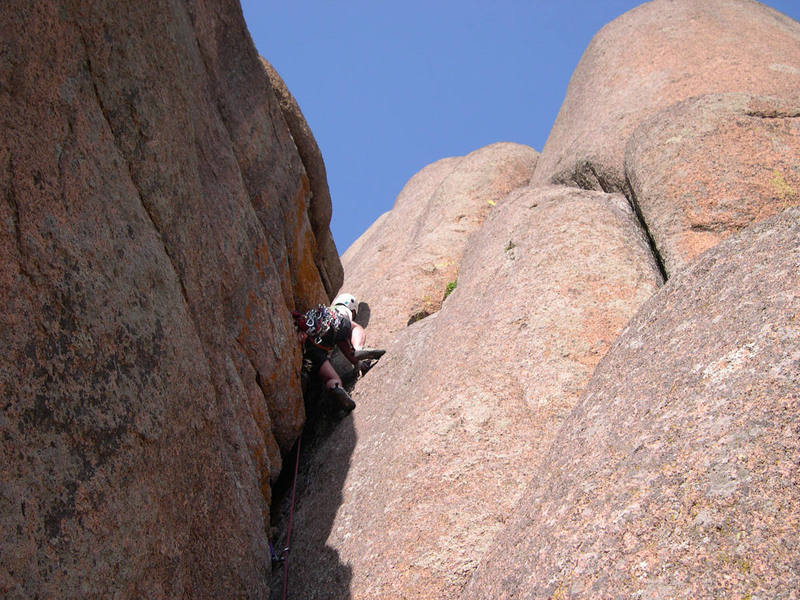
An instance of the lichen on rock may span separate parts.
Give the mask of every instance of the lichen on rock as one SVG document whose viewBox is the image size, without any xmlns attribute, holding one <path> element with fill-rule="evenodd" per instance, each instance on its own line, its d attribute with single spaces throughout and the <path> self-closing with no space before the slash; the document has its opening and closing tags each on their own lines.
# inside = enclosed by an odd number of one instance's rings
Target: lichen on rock
<svg viewBox="0 0 800 600">
<path fill-rule="evenodd" d="M 306 211 L 310 193 L 306 171 L 236 4 L 57 2 L 13 2 L 0 10 L 0 28 L 4 31 L 0 86 L 0 283 L 5 298 L 0 313 L 0 391 L 4 404 L 0 427 L 0 516 L 0 594 L 4 597 L 266 597 L 269 577 L 268 529 L 271 486 L 305 419 L 297 369 L 300 359 L 289 312 L 296 302 L 325 301 L 326 294 L 314 256 L 315 236 Z"/>
</svg>

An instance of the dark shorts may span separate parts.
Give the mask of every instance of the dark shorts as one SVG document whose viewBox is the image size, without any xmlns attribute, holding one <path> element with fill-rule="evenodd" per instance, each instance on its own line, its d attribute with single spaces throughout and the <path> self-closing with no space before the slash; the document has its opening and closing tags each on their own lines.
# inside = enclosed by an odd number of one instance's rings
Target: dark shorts
<svg viewBox="0 0 800 600">
<path fill-rule="evenodd" d="M 321 366 L 328 358 L 328 352 L 308 341 L 304 344 L 303 357 L 303 370 L 315 377 Z"/>
<path fill-rule="evenodd" d="M 309 340 L 305 341 L 303 353 L 303 368 L 313 376 L 316 376 L 321 366 L 329 358 L 330 350 L 326 350 L 316 345 Z M 351 324 L 348 319 L 343 318 L 338 321 L 336 329 L 332 329 L 320 340 L 323 345 L 333 347 L 337 344 L 346 340 L 350 340 L 351 334 Z"/>
</svg>

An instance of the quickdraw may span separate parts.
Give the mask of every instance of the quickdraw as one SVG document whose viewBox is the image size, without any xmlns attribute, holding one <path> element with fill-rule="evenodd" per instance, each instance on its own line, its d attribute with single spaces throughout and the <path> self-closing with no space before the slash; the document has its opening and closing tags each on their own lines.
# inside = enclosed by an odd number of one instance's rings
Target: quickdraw
<svg viewBox="0 0 800 600">
<path fill-rule="evenodd" d="M 326 351 L 332 350 L 333 345 L 326 345 L 323 341 L 324 336 L 331 330 L 339 327 L 339 322 L 342 317 L 333 309 L 320 304 L 317 308 L 309 310 L 303 314 L 293 313 L 295 320 L 298 329 L 305 332 L 308 336 L 308 339 L 316 346 Z"/>
</svg>

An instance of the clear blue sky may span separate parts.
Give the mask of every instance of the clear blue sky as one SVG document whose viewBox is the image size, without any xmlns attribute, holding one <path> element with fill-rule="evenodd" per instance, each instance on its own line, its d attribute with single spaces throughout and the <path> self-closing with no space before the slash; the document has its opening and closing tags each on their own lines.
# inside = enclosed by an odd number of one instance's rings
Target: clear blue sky
<svg viewBox="0 0 800 600">
<path fill-rule="evenodd" d="M 324 156 L 333 203 L 332 230 L 340 255 L 384 212 L 390 209 L 403 186 L 419 169 L 443 157 L 463 155 L 493 142 L 512 141 L 542 149 L 564 97 L 569 78 L 593 35 L 606 23 L 643 2 L 636 0 L 407 0 L 403 2 L 379 0 L 242 0 L 243 12 L 257 50 L 278 70 L 299 104 Z M 800 21 L 800 0 L 769 0 L 764 3 Z"/>
</svg>

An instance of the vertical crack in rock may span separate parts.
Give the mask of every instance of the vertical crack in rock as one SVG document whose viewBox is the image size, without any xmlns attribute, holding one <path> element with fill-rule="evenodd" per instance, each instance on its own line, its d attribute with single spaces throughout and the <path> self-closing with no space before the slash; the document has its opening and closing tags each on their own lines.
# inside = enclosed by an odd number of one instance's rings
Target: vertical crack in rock
<svg viewBox="0 0 800 600">
<path fill-rule="evenodd" d="M 225 111 L 220 98 L 214 94 L 213 106 L 228 142 L 237 174 L 251 211 L 256 215 L 256 209 L 253 203 L 253 199 L 245 183 L 246 179 L 235 151 L 235 146 L 231 128 L 225 115 Z M 212 82 L 212 75 L 207 56 L 197 35 L 196 19 L 194 13 L 184 6 L 187 20 L 191 23 L 195 46 L 203 66 L 207 82 Z M 244 356 L 251 365 L 257 376 L 257 385 L 267 407 L 272 406 L 262 384 L 259 370 L 244 347 L 236 340 Z M 255 217 L 252 222 L 258 227 L 265 239 L 270 238 L 278 245 L 281 241 L 272 231 L 268 229 L 260 219 Z M 265 251 L 271 255 L 263 268 L 274 268 L 273 261 L 268 244 Z M 277 140 L 278 134 L 272 119 L 267 120 L 273 131 L 273 135 Z M 209 93 L 211 94 L 210 84 Z"/>
<path fill-rule="evenodd" d="M 255 382 L 265 402 L 265 405 L 269 411 L 270 403 L 264 388 L 264 384 L 260 369 L 254 361 L 249 355 L 246 348 L 242 344 L 240 340 L 236 339 L 235 343 L 238 347 L 242 355 L 245 359 L 249 363 L 255 374 Z M 270 419 L 272 419 L 272 414 L 270 413 Z M 266 433 L 262 431 L 262 436 Z"/>
<path fill-rule="evenodd" d="M 27 254 L 24 249 L 22 238 L 22 229 L 20 219 L 20 209 L 14 185 L 15 170 L 12 156 L 9 156 L 7 168 L 8 181 L 6 193 L 6 200 L 11 209 L 12 215 L 12 225 L 14 229 L 14 236 L 15 242 L 19 256 L 18 267 L 20 274 L 30 281 L 32 278 L 25 264 Z"/>
<path fill-rule="evenodd" d="M 8 178 L 8 187 L 6 191 L 6 199 L 12 211 L 12 216 L 15 238 L 18 251 L 22 258 L 23 252 L 21 235 L 19 206 L 16 197 L 16 193 L 14 187 L 14 178 L 15 174 L 13 161 L 13 157 L 9 156 L 7 168 Z"/>
<path fill-rule="evenodd" d="M 577 167 L 571 178 L 558 182 L 559 184 L 581 189 L 594 190 L 593 181 L 605 193 L 609 194 L 616 193 L 623 193 L 632 209 L 641 230 L 644 235 L 662 278 L 662 283 L 666 282 L 669 278 L 666 270 L 664 261 L 646 222 L 635 193 L 626 172 L 624 181 L 621 186 L 599 174 L 593 162 L 585 161 Z"/>
<path fill-rule="evenodd" d="M 625 188 L 624 193 L 636 217 L 638 223 L 647 241 L 662 278 L 662 283 L 667 281 L 669 278 L 666 270 L 664 261 L 644 217 L 633 187 L 626 172 L 625 177 Z"/>
<path fill-rule="evenodd" d="M 191 24 L 196 49 L 202 63 L 205 74 L 209 94 L 213 99 L 213 107 L 231 150 L 232 162 L 235 166 L 238 178 L 249 207 L 253 214 L 257 216 L 257 211 L 241 165 L 235 149 L 233 131 L 220 97 L 212 91 L 213 74 L 208 57 L 197 34 L 196 16 L 189 8 L 185 6 L 186 17 Z M 266 240 L 271 240 L 276 246 L 280 246 L 282 242 L 288 248 L 285 237 L 285 231 L 283 241 L 256 216 L 253 221 Z M 266 249 L 270 259 L 264 267 L 273 269 L 273 275 L 280 281 L 279 276 L 274 265 L 272 254 L 268 244 Z M 274 140 L 281 138 L 273 119 L 265 119 L 271 129 Z"/>
<path fill-rule="evenodd" d="M 257 417 L 247 401 L 248 413 L 255 424 L 260 436 L 260 440 L 264 447 L 264 453 L 269 454 L 266 449 L 269 445 L 268 438 L 271 434 L 273 418 L 264 388 L 264 382 L 260 371 L 257 365 L 248 354 L 242 343 L 238 339 L 234 341 L 241 354 L 254 371 L 254 381 L 264 401 L 270 426 L 266 428 L 262 428 Z M 265 479 L 263 470 L 253 465 L 252 469 L 258 479 L 260 489 L 271 488 L 272 484 L 272 462 L 267 455 L 268 472 Z M 268 513 L 271 509 L 272 499 L 262 493 Z M 283 457 L 279 452 L 277 470 L 282 473 L 283 467 Z M 256 453 L 250 453 L 250 461 L 256 461 Z M 265 527 L 265 534 L 270 535 L 269 527 Z"/>
<path fill-rule="evenodd" d="M 96 83 L 87 42 L 80 27 L 76 22 L 75 27 L 79 34 L 83 47 L 89 79 L 94 93 L 96 102 L 111 135 L 118 152 L 126 167 L 129 180 L 136 191 L 136 196 L 156 234 L 170 263 L 176 279 L 180 287 L 182 297 L 192 324 L 196 337 L 201 341 L 200 345 L 203 350 L 203 356 L 209 372 L 213 372 L 212 364 L 207 352 L 200 329 L 197 323 L 179 267 L 162 235 L 160 227 L 150 210 L 134 177 L 129 160 L 120 149 L 106 108 L 103 102 Z M 210 377 L 218 402 L 221 398 L 221 393 L 217 386 L 214 377 Z"/>
</svg>

